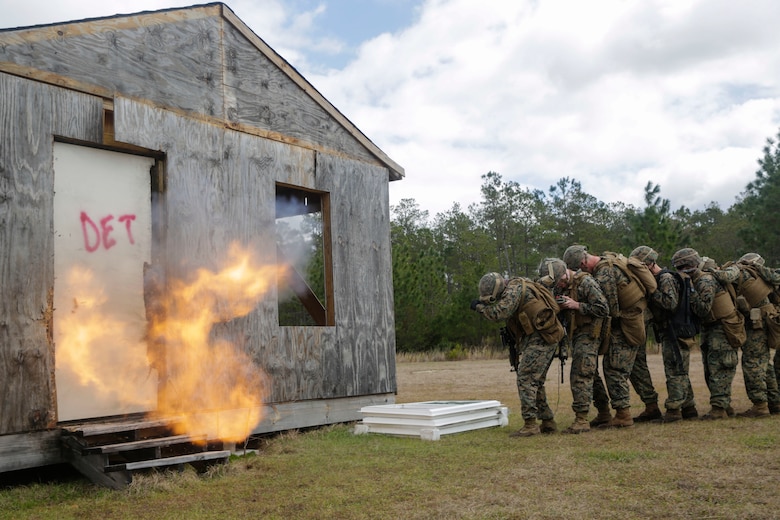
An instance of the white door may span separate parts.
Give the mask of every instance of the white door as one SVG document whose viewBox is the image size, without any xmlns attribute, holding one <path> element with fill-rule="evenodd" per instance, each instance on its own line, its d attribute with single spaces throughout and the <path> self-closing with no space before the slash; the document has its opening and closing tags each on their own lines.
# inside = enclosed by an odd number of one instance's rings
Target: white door
<svg viewBox="0 0 780 520">
<path fill-rule="evenodd" d="M 110 416 L 154 410 L 157 403 L 157 374 L 150 368 L 145 340 L 146 324 L 143 285 L 143 266 L 151 257 L 151 198 L 150 171 L 155 159 L 63 143 L 54 143 L 54 267 L 55 271 L 54 306 L 55 379 L 58 421 Z"/>
</svg>

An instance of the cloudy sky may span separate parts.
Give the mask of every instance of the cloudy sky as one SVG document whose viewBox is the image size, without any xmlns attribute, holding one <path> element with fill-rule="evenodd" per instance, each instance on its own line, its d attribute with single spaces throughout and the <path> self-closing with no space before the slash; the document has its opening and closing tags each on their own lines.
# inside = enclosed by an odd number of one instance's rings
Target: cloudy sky
<svg viewBox="0 0 780 520">
<path fill-rule="evenodd" d="M 581 181 L 584 190 L 605 202 L 619 201 L 643 207 L 643 189 L 649 180 L 661 186 L 661 195 L 671 200 L 672 208 L 702 209 L 713 200 L 726 210 L 754 177 L 766 138 L 776 136 L 780 125 L 780 2 L 774 0 L 369 0 L 234 0 L 225 3 L 254 31 L 302 73 L 330 101 L 406 171 L 406 179 L 390 184 L 391 205 L 410 197 L 432 216 L 458 203 L 464 208 L 480 199 L 481 176 L 491 170 L 529 187 L 545 190 L 563 176 Z M 0 0 L 0 27 L 15 27 L 190 5 L 172 0 L 59 0 Z"/>
</svg>

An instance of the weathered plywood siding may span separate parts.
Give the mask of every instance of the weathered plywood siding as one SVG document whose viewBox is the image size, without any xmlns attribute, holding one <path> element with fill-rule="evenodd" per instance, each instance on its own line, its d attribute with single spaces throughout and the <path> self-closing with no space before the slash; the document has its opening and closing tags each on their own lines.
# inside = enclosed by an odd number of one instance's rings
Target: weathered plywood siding
<svg viewBox="0 0 780 520">
<path fill-rule="evenodd" d="M 15 72 L 33 75 L 38 78 L 110 97 L 117 93 L 127 96 L 151 100 L 164 106 L 224 118 L 222 91 L 221 6 L 213 5 L 199 9 L 163 11 L 119 18 L 108 18 L 15 31 L 0 32 L 0 62 L 16 64 Z"/>
<path fill-rule="evenodd" d="M 232 24 L 224 23 L 225 91 L 226 114 L 231 123 L 240 123 L 271 131 L 309 143 L 313 143 L 353 158 L 357 158 L 376 164 L 380 164 L 372 154 L 340 124 L 294 82 L 240 32 Z"/>
<path fill-rule="evenodd" d="M 331 193 L 333 255 L 337 337 L 335 342 L 324 345 L 326 388 L 328 392 L 337 395 L 360 395 L 395 391 L 395 327 L 393 310 L 392 267 L 390 243 L 389 199 L 386 169 L 351 160 L 320 154 L 317 159 L 317 172 L 318 188 Z"/>
<path fill-rule="evenodd" d="M 0 204 L 0 330 L 0 435 L 44 428 L 56 422 L 53 378 L 54 366 L 54 349 L 51 336 L 52 302 L 54 281 L 52 220 L 53 184 L 53 140 L 55 135 L 84 140 L 99 141 L 102 134 L 102 99 L 89 96 L 0 73 Z"/>
<path fill-rule="evenodd" d="M 313 151 L 210 125 L 127 99 L 115 100 L 115 128 L 117 140 L 164 151 L 167 155 L 167 243 L 168 273 L 173 276 L 185 276 L 189 269 L 200 266 L 213 267 L 233 240 L 252 245 L 265 261 L 275 262 L 275 186 L 277 181 L 331 193 L 331 232 L 332 240 L 337 327 L 279 327 L 275 289 L 251 314 L 219 329 L 248 352 L 271 377 L 271 402 L 340 397 L 395 392 L 394 340 L 387 169 L 360 162 L 317 153 L 316 170 Z"/>
</svg>

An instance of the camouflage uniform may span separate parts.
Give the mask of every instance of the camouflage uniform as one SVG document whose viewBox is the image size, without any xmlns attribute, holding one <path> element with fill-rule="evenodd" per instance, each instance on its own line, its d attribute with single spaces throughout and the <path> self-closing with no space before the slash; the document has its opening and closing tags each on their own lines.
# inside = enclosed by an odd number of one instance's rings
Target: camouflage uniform
<svg viewBox="0 0 780 520">
<path fill-rule="evenodd" d="M 581 272 L 575 275 L 573 280 L 563 293 L 579 303 L 579 309 L 562 311 L 570 314 L 569 322 L 571 327 L 573 322 L 570 382 L 573 400 L 572 408 L 575 413 L 580 412 L 588 413 L 593 396 L 594 378 L 597 372 L 598 358 L 598 352 L 601 341 L 601 328 L 603 320 L 609 315 L 609 308 L 607 300 L 595 279 L 589 273 Z"/>
<path fill-rule="evenodd" d="M 662 355 L 668 396 L 665 402 L 665 409 L 670 410 L 693 409 L 695 406 L 694 395 L 689 376 L 690 358 L 690 348 L 696 344 L 695 338 L 676 338 L 669 331 L 669 316 L 676 310 L 679 303 L 679 288 L 677 280 L 671 272 L 663 271 L 657 276 L 658 288 L 651 296 L 651 305 L 655 322 L 661 337 L 662 347 Z M 679 359 L 676 357 L 679 351 Z"/>
<path fill-rule="evenodd" d="M 742 348 L 742 358 L 741 362 L 746 392 L 752 404 L 768 403 L 767 389 L 767 372 L 769 367 L 770 353 L 767 338 L 765 319 L 768 311 L 774 311 L 774 307 L 770 302 L 768 297 L 764 297 L 751 306 L 747 302 L 739 309 L 745 317 L 745 324 L 746 340 Z M 714 272 L 715 278 L 724 283 L 731 283 L 744 303 L 747 292 L 744 290 L 745 284 L 751 283 L 757 277 L 746 268 L 736 264 Z M 764 280 L 771 285 L 780 285 L 780 275 L 769 269 L 759 265 L 750 266 L 760 279 Z M 757 314 L 756 319 L 751 319 L 751 311 Z"/>
<path fill-rule="evenodd" d="M 619 267 L 606 264 L 601 264 L 594 269 L 593 275 L 607 299 L 612 318 L 611 335 L 607 352 L 603 358 L 602 364 L 606 393 L 600 377 L 596 376 L 594 380 L 594 403 L 597 408 L 604 406 L 608 394 L 613 409 L 619 410 L 630 407 L 630 398 L 628 381 L 640 345 L 629 343 L 620 325 L 621 308 L 618 302 L 618 286 L 630 284 L 630 280 Z"/>
<path fill-rule="evenodd" d="M 736 370 L 738 359 L 737 351 L 732 347 L 727 338 L 720 320 L 713 320 L 710 314 L 716 296 L 726 290 L 711 272 L 700 271 L 696 270 L 690 274 L 696 291 L 691 296 L 691 305 L 694 313 L 702 319 L 701 332 L 701 347 L 704 370 L 705 380 L 710 393 L 710 403 L 712 407 L 727 410 L 731 401 L 731 389 Z"/>
<path fill-rule="evenodd" d="M 554 415 L 547 402 L 544 386 L 548 371 L 557 350 L 557 343 L 547 343 L 538 331 L 528 334 L 523 333 L 516 317 L 521 309 L 521 303 L 536 299 L 533 293 L 526 284 L 525 291 L 521 291 L 524 279 L 527 285 L 531 280 L 520 278 L 512 278 L 506 282 L 506 287 L 494 303 L 476 305 L 475 310 L 491 321 L 506 321 L 508 327 L 514 334 L 517 339 L 520 356 L 516 380 L 521 406 L 522 417 L 526 420 L 533 419 L 552 420 Z"/>
<path fill-rule="evenodd" d="M 638 347 L 634 363 L 629 376 L 629 380 L 631 384 L 643 403 L 647 405 L 657 404 L 658 400 L 658 393 L 655 391 L 647 361 L 647 355 L 646 344 Z M 646 326 L 650 324 L 650 316 L 648 312 L 647 317 Z"/>
</svg>

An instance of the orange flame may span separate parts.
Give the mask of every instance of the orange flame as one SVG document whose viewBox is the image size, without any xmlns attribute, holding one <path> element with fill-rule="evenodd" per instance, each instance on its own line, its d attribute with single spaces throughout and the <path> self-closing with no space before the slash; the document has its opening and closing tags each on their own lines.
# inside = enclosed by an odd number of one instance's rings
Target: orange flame
<svg viewBox="0 0 780 520">
<path fill-rule="evenodd" d="M 261 420 L 263 400 L 267 392 L 265 375 L 248 354 L 229 340 L 215 338 L 215 326 L 220 324 L 220 332 L 229 328 L 221 325 L 251 312 L 285 268 L 274 265 L 254 265 L 251 253 L 234 243 L 229 250 L 225 267 L 216 272 L 200 268 L 191 282 L 171 280 L 160 302 L 161 310 L 150 317 L 150 337 L 163 344 L 165 355 L 165 375 L 162 381 L 157 413 L 166 417 L 176 416 L 181 422 L 176 427 L 177 433 L 190 435 L 201 433 L 227 441 L 240 441 L 247 438 L 251 431 Z"/>
<path fill-rule="evenodd" d="M 158 407 L 151 415 L 176 419 L 175 433 L 193 436 L 204 434 L 209 438 L 232 442 L 245 440 L 262 418 L 263 403 L 268 389 L 265 374 L 248 353 L 230 335 L 245 337 L 242 328 L 230 322 L 246 315 L 254 310 L 264 295 L 286 271 L 287 266 L 257 265 L 251 252 L 234 243 L 229 249 L 224 266 L 218 271 L 199 269 L 191 281 L 171 280 L 146 296 L 146 338 L 138 337 L 143 329 L 143 316 L 129 316 L 127 323 L 109 313 L 106 294 L 90 270 L 73 267 L 69 275 L 67 294 L 73 294 L 73 308 L 58 317 L 57 368 L 76 375 L 78 385 L 94 387 L 96 394 L 117 394 L 117 403 L 138 403 L 143 411 Z M 152 386 L 151 395 L 139 395 L 138 376 L 120 377 L 121 373 L 151 374 L 156 368 L 159 376 L 159 389 Z M 122 343 L 132 343 L 137 353 L 133 359 L 116 356 L 115 352 L 129 350 Z"/>
<path fill-rule="evenodd" d="M 91 387 L 95 395 L 114 400 L 125 407 L 143 406 L 150 397 L 136 391 L 141 385 L 139 379 L 150 376 L 150 370 L 143 356 L 133 356 L 132 352 L 146 352 L 140 336 L 132 333 L 133 326 L 104 311 L 104 306 L 108 299 L 100 282 L 89 269 L 75 265 L 70 271 L 66 280 L 67 294 L 72 295 L 72 305 L 58 316 L 58 326 L 62 333 L 58 338 L 56 354 L 57 367 L 80 386 Z M 112 377 L 118 366 L 122 367 L 122 371 L 128 377 Z M 110 350 L 104 347 L 111 344 Z"/>
</svg>

